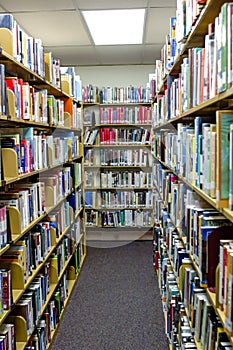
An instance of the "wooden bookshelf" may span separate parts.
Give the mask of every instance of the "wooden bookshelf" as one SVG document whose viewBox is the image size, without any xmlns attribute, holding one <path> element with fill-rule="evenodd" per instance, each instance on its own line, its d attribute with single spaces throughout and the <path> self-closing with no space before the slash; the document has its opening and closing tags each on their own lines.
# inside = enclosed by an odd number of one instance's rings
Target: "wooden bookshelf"
<svg viewBox="0 0 233 350">
<path fill-rule="evenodd" d="M 233 89 L 229 80 L 225 89 L 221 82 L 217 81 L 216 87 L 216 93 L 200 103 L 187 102 L 185 98 L 192 100 L 194 91 L 189 91 L 183 100 L 183 89 L 179 90 L 178 84 L 176 91 L 177 95 L 182 96 L 177 108 L 172 109 L 169 121 L 163 114 L 159 115 L 159 108 L 155 110 L 155 122 L 152 121 L 155 141 L 152 147 L 155 159 L 152 169 L 155 177 L 154 184 L 157 193 L 156 198 L 157 202 L 155 211 L 156 225 L 161 225 L 161 230 L 155 228 L 154 243 L 160 258 L 158 269 L 158 276 L 162 297 L 165 289 L 171 288 L 171 293 L 173 292 L 172 285 L 164 285 L 163 273 L 166 273 L 167 278 L 173 278 L 164 270 L 170 266 L 167 260 L 177 259 L 178 251 L 182 244 L 183 253 L 187 255 L 191 260 L 196 279 L 200 279 L 200 292 L 205 293 L 209 302 L 228 337 L 233 346 L 232 330 L 228 329 L 232 326 L 232 320 L 227 319 L 226 312 L 227 306 L 223 312 L 219 307 L 218 294 L 211 291 L 218 288 L 218 265 L 216 268 L 215 277 L 205 280 L 203 279 L 203 268 L 201 264 L 204 259 L 201 250 L 204 244 L 208 245 L 208 237 L 205 242 L 198 224 L 202 222 L 198 215 L 202 216 L 201 211 L 213 210 L 229 226 L 228 231 L 233 233 L 231 229 L 233 221 L 233 211 L 220 202 L 218 192 L 213 192 L 217 189 L 207 186 L 198 179 L 199 174 L 195 168 L 189 167 L 191 161 L 196 162 L 195 155 L 199 154 L 193 145 L 193 154 L 191 148 L 192 137 L 197 139 L 195 132 L 195 123 L 197 116 L 204 123 L 216 124 L 216 112 L 220 110 L 225 111 L 232 110 L 232 103 Z M 167 89 L 167 82 L 170 75 L 175 79 L 179 74 L 185 87 L 189 78 L 184 77 L 186 73 L 191 76 L 188 71 L 183 70 L 192 53 L 190 49 L 197 48 L 204 49 L 209 24 L 214 23 L 220 12 L 223 4 L 231 2 L 222 0 L 217 2 L 213 0 L 208 0 L 187 37 L 183 38 L 182 48 L 168 74 L 162 78 L 162 84 L 159 88 L 154 101 L 155 106 Z M 196 324 L 191 331 L 198 350 L 203 350 L 203 345 L 194 336 Z M 186 139 L 184 133 L 180 139 L 179 132 L 183 125 L 189 127 Z M 183 142 L 182 137 L 187 141 L 186 148 L 187 152 L 184 157 L 182 152 Z M 217 179 L 221 184 L 220 170 L 216 167 Z M 215 266 L 208 266 L 207 277 Z M 203 169 L 207 170 L 208 164 L 203 162 Z M 184 217 L 176 215 L 181 209 Z M 187 284 L 189 289 L 193 281 L 188 280 Z M 166 302 L 170 305 L 171 300 L 166 296 Z M 193 193 L 193 201 L 187 197 Z M 178 283 L 178 293 L 182 293 Z M 180 298 L 182 303 L 186 303 L 185 299 Z M 232 307 L 232 298 L 228 301 Z M 222 146 L 218 146 L 217 154 Z M 190 272 L 186 268 L 187 277 Z M 216 339 L 215 347 L 219 346 Z M 171 89 L 176 89 L 174 83 Z M 219 165 L 219 155 L 216 156 Z M 191 215 L 196 215 L 192 221 Z M 186 101 L 188 106 L 183 108 Z M 216 165 L 213 161 L 211 168 Z M 220 133 L 218 128 L 216 135 Z M 192 301 L 188 306 L 192 307 Z M 172 336 L 168 333 L 168 339 Z M 222 226 L 220 221 L 217 225 Z M 181 149 L 178 147 L 181 142 Z M 212 284 L 215 279 L 215 286 Z M 174 286 L 174 296 L 176 291 Z M 209 324 L 213 321 L 208 320 Z M 192 213 L 192 204 L 194 209 Z M 182 156 L 178 155 L 179 151 Z M 187 313 L 189 318 L 192 317 Z M 232 40 L 231 36 L 228 40 Z M 169 148 L 171 144 L 173 148 Z M 187 172 L 191 169 L 191 173 Z M 205 349 L 209 349 L 208 345 Z"/>
<path fill-rule="evenodd" d="M 16 344 L 16 349 L 24 349 L 28 343 L 38 324 L 50 308 L 50 303 L 54 302 L 56 292 L 63 288 L 66 298 L 63 305 L 59 304 L 63 310 L 57 319 L 55 330 L 51 332 L 51 340 L 48 344 L 37 346 L 50 349 L 69 299 L 76 283 L 86 257 L 86 232 L 84 222 L 85 217 L 83 176 L 84 176 L 83 126 L 82 111 L 80 115 L 80 121 L 78 115 L 73 115 L 73 110 L 82 108 L 82 104 L 67 93 L 69 86 L 59 87 L 46 80 L 45 77 L 36 73 L 14 58 L 13 34 L 4 28 L 0 28 L 0 64 L 4 65 L 5 75 L 1 79 L 11 76 L 28 83 L 32 91 L 45 89 L 47 93 L 63 106 L 63 113 L 57 124 L 47 118 L 46 122 L 31 120 L 25 120 L 16 117 L 16 105 L 17 97 L 12 90 L 6 90 L 7 98 L 4 104 L 8 107 L 7 114 L 0 116 L 1 136 L 19 129 L 23 136 L 23 130 L 32 128 L 33 135 L 53 136 L 60 148 L 63 144 L 64 148 L 57 153 L 66 154 L 61 161 L 53 155 L 53 151 L 49 147 L 47 140 L 48 153 L 44 153 L 48 159 L 46 166 L 41 165 L 36 169 L 24 171 L 21 164 L 19 169 L 18 151 L 7 147 L 1 149 L 2 160 L 0 188 L 2 197 L 12 190 L 25 192 L 25 187 L 43 182 L 53 174 L 63 176 L 66 183 L 64 190 L 58 189 L 57 184 L 44 186 L 44 192 L 46 196 L 45 203 L 41 202 L 44 193 L 39 196 L 39 190 L 27 194 L 34 198 L 29 204 L 37 207 L 30 207 L 27 200 L 28 211 L 21 211 L 23 203 L 17 208 L 9 204 L 6 207 L 8 220 L 7 225 L 7 242 L 0 250 L 0 269 L 5 268 L 10 271 L 12 280 L 10 291 L 12 298 L 10 307 L 2 313 L 0 323 L 13 323 L 15 328 Z M 40 284 L 39 288 L 44 290 L 44 300 L 38 300 L 40 310 L 35 311 L 38 315 L 30 332 L 27 328 L 28 319 L 16 313 L 18 303 L 36 282 Z M 24 244 L 29 247 L 24 258 L 18 262 L 7 260 L 6 256 L 10 253 L 11 249 Z M 38 235 L 37 248 L 33 247 L 36 231 Z M 63 256 L 60 263 L 56 265 L 56 260 L 59 253 Z M 38 158 L 43 158 L 41 148 L 38 148 Z M 67 135 L 71 135 L 69 141 L 63 141 Z M 30 212 L 31 217 L 25 220 L 26 214 Z M 43 278 L 47 279 L 46 285 L 41 282 Z M 21 226 L 24 219 L 28 224 Z M 55 265 L 52 264 L 51 260 L 55 258 Z M 72 200 L 72 196 L 75 200 L 75 206 Z M 38 229 L 43 227 L 43 233 Z M 33 165 L 37 164 L 35 158 Z M 72 174 L 72 169 L 77 172 Z M 75 148 L 71 142 L 75 142 Z M 50 265 L 50 271 L 46 270 Z"/>
<path fill-rule="evenodd" d="M 94 170 L 95 174 L 95 180 L 99 184 L 92 186 L 87 183 L 85 188 L 86 196 L 86 214 L 94 212 L 96 221 L 94 225 L 90 222 L 87 222 L 86 226 L 88 234 L 86 239 L 93 240 L 109 240 L 114 241 L 137 238 L 137 231 L 148 231 L 151 240 L 152 222 L 153 213 L 152 202 L 149 207 L 146 205 L 133 205 L 121 203 L 114 205 L 111 201 L 105 206 L 101 198 L 102 194 L 107 193 L 114 192 L 119 195 L 127 191 L 131 191 L 131 197 L 138 192 L 145 193 L 152 190 L 151 182 L 148 186 L 138 185 L 121 185 L 114 187 L 110 185 L 102 186 L 101 181 L 101 176 L 108 176 L 108 172 L 114 173 L 118 176 L 124 172 L 145 174 L 151 172 L 151 164 L 145 164 L 140 161 L 137 163 L 126 161 L 124 163 L 116 161 L 115 164 L 105 164 L 101 158 L 103 154 L 109 152 L 111 149 L 122 153 L 128 150 L 128 152 L 139 152 L 143 148 L 147 154 L 147 163 L 150 157 L 150 142 L 141 143 L 140 141 L 136 142 L 129 140 L 112 140 L 105 143 L 104 139 L 100 135 L 101 129 L 114 129 L 117 135 L 119 129 L 124 129 L 126 133 L 131 129 L 135 129 L 135 124 L 137 124 L 137 128 L 141 130 L 150 130 L 151 126 L 151 119 L 147 121 L 145 120 L 139 123 L 128 120 L 123 120 L 123 113 L 129 112 L 132 118 L 137 117 L 139 109 L 145 108 L 145 116 L 151 117 L 150 113 L 151 103 L 113 103 L 109 104 L 96 104 L 92 105 L 88 104 L 84 104 L 84 120 L 90 121 L 85 123 L 86 130 L 98 130 L 96 138 L 92 144 L 84 144 L 85 152 L 93 152 L 93 160 L 84 162 L 84 168 L 87 179 Z M 151 221 L 139 224 L 133 224 L 133 217 L 137 210 L 144 211 L 150 211 Z M 117 212 L 121 212 L 123 216 L 128 210 L 132 211 L 132 225 L 127 224 L 121 223 L 117 223 Z M 110 111 L 115 113 L 120 107 L 122 112 L 121 120 L 104 121 L 104 115 L 105 111 Z M 87 196 L 91 190 L 95 192 L 97 197 L 97 203 L 91 207 L 87 204 Z M 103 222 L 105 213 L 110 212 L 114 222 L 105 225 Z M 148 232 L 142 236 L 148 240 Z M 90 117 L 91 113 L 95 115 L 94 119 Z M 87 109 L 85 118 L 85 107 Z M 146 213 L 141 215 L 147 215 Z"/>
</svg>

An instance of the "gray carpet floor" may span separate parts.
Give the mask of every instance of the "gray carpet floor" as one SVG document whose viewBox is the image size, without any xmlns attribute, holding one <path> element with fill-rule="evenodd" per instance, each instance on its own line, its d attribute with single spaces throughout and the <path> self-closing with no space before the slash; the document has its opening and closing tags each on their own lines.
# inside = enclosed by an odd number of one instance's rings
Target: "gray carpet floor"
<svg viewBox="0 0 233 350">
<path fill-rule="evenodd" d="M 102 247 L 87 246 L 87 256 L 78 280 L 67 307 L 51 350 L 168 350 L 168 345 L 164 325 L 164 319 L 159 289 L 152 262 L 152 241 L 136 241 L 131 243 L 112 247 L 106 245 Z"/>
</svg>

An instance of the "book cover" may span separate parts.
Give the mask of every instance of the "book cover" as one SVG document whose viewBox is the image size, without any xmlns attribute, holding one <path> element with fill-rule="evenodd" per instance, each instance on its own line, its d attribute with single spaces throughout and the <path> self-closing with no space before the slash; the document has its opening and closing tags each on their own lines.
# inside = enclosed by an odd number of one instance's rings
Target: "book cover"
<svg viewBox="0 0 233 350">
<path fill-rule="evenodd" d="M 229 164 L 230 140 L 229 142 L 230 136 L 230 126 L 233 122 L 233 111 L 231 110 L 224 111 L 219 109 L 216 113 L 216 119 L 217 141 L 217 165 L 216 188 L 216 204 L 218 208 L 222 208 L 228 207 L 229 191 Z"/>
<path fill-rule="evenodd" d="M 227 67 L 228 71 L 227 75 L 228 77 L 227 86 L 228 88 L 232 87 L 233 83 L 233 56 L 232 52 L 233 46 L 232 42 L 233 34 L 233 4 L 229 2 L 228 7 L 227 14 L 228 22 L 227 29 L 228 47 L 227 57 L 228 59 L 228 65 Z"/>
<path fill-rule="evenodd" d="M 226 273 L 226 264 L 227 250 L 230 246 L 230 243 L 233 242 L 233 240 L 231 239 L 220 239 L 219 248 L 219 276 L 218 280 L 217 303 L 218 307 L 222 310 L 223 310 L 224 298 L 225 275 Z"/>
<path fill-rule="evenodd" d="M 214 35 L 214 39 L 211 46 L 211 50 L 210 69 L 210 92 L 210 96 L 208 97 L 213 98 L 215 95 L 216 97 L 217 90 L 217 86 L 218 66 L 218 41 L 219 41 L 218 37 L 221 32 L 219 25 L 219 19 L 218 15 L 215 19 L 214 26 L 215 30 Z"/>
<path fill-rule="evenodd" d="M 229 5 L 228 3 L 224 3 L 221 7 L 220 17 L 221 29 L 220 27 L 221 32 L 220 47 L 220 79 L 219 92 L 221 92 L 225 91 L 228 85 L 228 66 L 230 57 L 228 55 L 228 45 L 229 41 L 232 41 L 232 37 L 231 39 L 229 38 L 228 40 L 228 9 Z"/>
<path fill-rule="evenodd" d="M 14 27 L 14 19 L 12 14 L 6 13 L 8 14 L 0 14 L 0 27 L 2 28 L 6 28 L 10 30 L 11 31 L 13 31 Z"/>
<path fill-rule="evenodd" d="M 230 124 L 229 139 L 229 201 L 228 208 L 231 210 L 233 210 L 233 124 Z"/>
<path fill-rule="evenodd" d="M 206 287 L 207 285 L 210 290 L 215 292 L 216 281 L 215 280 L 215 274 L 217 266 L 219 262 L 219 253 L 220 239 L 228 239 L 232 238 L 233 232 L 233 226 L 204 226 L 200 228 L 201 235 L 200 244 L 200 267 L 201 285 Z"/>
</svg>

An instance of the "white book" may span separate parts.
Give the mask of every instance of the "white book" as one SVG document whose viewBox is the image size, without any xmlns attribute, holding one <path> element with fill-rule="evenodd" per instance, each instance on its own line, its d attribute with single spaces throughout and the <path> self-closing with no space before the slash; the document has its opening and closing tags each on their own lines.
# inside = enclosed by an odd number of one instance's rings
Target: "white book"
<svg viewBox="0 0 233 350">
<path fill-rule="evenodd" d="M 195 323 L 195 327 L 194 331 L 195 337 L 197 341 L 200 341 L 201 334 L 202 328 L 203 317 L 204 303 L 209 301 L 206 294 L 199 293 L 196 297 L 196 306 Z"/>
</svg>

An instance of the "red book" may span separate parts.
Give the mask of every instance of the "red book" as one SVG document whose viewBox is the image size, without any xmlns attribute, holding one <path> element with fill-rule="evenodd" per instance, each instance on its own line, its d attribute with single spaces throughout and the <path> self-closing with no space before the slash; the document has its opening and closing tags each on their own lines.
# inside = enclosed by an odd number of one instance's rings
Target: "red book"
<svg viewBox="0 0 233 350">
<path fill-rule="evenodd" d="M 9 310 L 12 304 L 12 294 L 11 275 L 11 270 L 9 269 L 5 269 L 1 268 L 2 278 L 2 285 L 3 303 L 3 309 L 5 310 Z"/>
<path fill-rule="evenodd" d="M 110 142 L 110 129 L 108 128 L 104 128 L 104 144 L 109 144 Z"/>
<path fill-rule="evenodd" d="M 19 109 L 20 119 L 24 119 L 23 101 L 23 79 L 19 78 L 18 77 L 19 93 Z"/>
<path fill-rule="evenodd" d="M 217 266 L 219 262 L 219 255 L 220 239 L 232 239 L 233 235 L 233 226 L 223 226 L 213 229 L 212 233 L 209 234 L 207 238 L 207 258 L 208 274 L 207 278 L 208 282 L 208 287 L 211 291 L 215 291 L 215 274 Z"/>
</svg>

